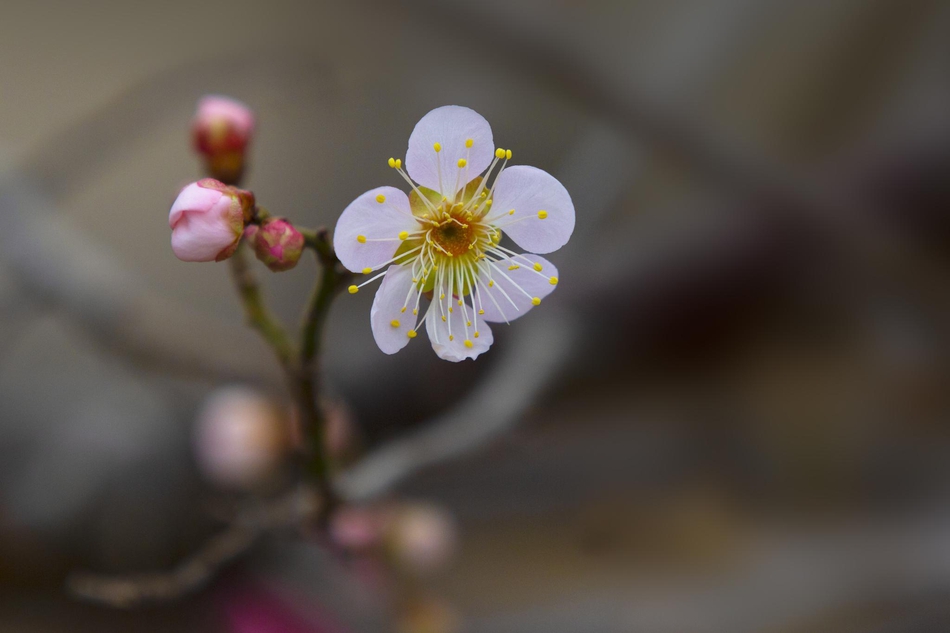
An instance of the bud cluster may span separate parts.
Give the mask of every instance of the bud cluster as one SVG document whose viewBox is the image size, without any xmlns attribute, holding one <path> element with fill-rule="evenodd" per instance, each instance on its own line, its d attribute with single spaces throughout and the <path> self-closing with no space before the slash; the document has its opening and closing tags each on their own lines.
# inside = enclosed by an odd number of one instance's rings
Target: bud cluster
<svg viewBox="0 0 950 633">
<path fill-rule="evenodd" d="M 253 193 L 232 185 L 240 181 L 244 171 L 246 151 L 253 134 L 255 123 L 253 112 L 245 105 L 228 97 L 206 96 L 199 102 L 192 127 L 194 147 L 205 160 L 206 171 L 214 176 L 188 185 L 179 194 L 170 211 L 169 222 L 172 232 L 172 248 L 177 258 L 189 262 L 222 261 L 233 254 L 243 237 L 259 259 L 274 272 L 290 270 L 296 266 L 304 249 L 305 238 L 290 222 L 282 218 L 269 218 L 257 209 Z"/>
</svg>

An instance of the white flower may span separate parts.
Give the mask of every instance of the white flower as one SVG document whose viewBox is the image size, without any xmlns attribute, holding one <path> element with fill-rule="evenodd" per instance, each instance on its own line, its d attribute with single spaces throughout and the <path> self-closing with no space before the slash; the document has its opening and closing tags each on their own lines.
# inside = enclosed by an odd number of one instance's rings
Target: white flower
<svg viewBox="0 0 950 633">
<path fill-rule="evenodd" d="M 371 323 L 376 342 L 384 353 L 395 354 L 415 338 L 423 318 L 431 344 L 439 357 L 454 362 L 477 357 L 489 348 L 493 339 L 489 322 L 510 322 L 540 303 L 559 283 L 555 266 L 536 254 L 518 254 L 500 244 L 503 232 L 529 253 L 551 253 L 565 244 L 574 230 L 575 212 L 570 196 L 561 183 L 543 170 L 526 166 L 506 167 L 512 150 L 495 149 L 489 123 L 475 111 L 461 106 L 445 106 L 431 111 L 420 120 L 410 136 L 404 172 L 401 160 L 389 158 L 389 164 L 413 187 L 409 196 L 394 187 L 379 187 L 361 195 L 345 209 L 336 226 L 333 247 L 345 268 L 365 274 L 386 269 L 363 284 L 350 286 L 350 293 L 382 276 L 371 312 Z M 491 184 L 488 179 L 497 165 L 499 169 Z M 420 303 L 424 294 L 430 302 L 427 308 Z"/>
</svg>

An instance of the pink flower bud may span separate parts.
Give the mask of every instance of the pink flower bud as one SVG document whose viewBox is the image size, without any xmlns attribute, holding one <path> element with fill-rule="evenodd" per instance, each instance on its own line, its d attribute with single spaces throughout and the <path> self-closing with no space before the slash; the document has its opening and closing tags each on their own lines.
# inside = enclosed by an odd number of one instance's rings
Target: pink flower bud
<svg viewBox="0 0 950 633">
<path fill-rule="evenodd" d="M 193 140 L 196 151 L 205 157 L 208 171 L 217 178 L 229 183 L 237 182 L 244 170 L 245 152 L 254 132 L 255 122 L 253 113 L 245 104 L 230 98 L 212 95 L 201 98 L 193 122 Z"/>
<path fill-rule="evenodd" d="M 246 219 L 254 208 L 254 197 L 252 193 L 234 188 L 212 179 L 204 179 L 187 186 L 181 191 L 171 208 L 169 216 L 169 224 L 172 230 L 171 246 L 176 256 L 183 261 L 195 262 L 208 261 L 221 261 L 231 256 L 236 248 L 243 232 Z"/>
<path fill-rule="evenodd" d="M 247 233 L 253 245 L 257 258 L 275 272 L 285 271 L 294 268 L 299 260 L 304 246 L 304 236 L 287 220 L 277 218 L 265 221 L 258 230 L 252 230 Z"/>
</svg>

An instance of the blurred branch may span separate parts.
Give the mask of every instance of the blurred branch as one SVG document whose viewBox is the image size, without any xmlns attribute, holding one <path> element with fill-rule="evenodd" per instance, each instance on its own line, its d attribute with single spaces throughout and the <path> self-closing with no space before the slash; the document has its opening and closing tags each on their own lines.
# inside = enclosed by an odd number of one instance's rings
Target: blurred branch
<svg viewBox="0 0 950 633">
<path fill-rule="evenodd" d="M 100 345 L 138 366 L 207 382 L 228 381 L 279 383 L 276 373 L 271 367 L 259 364 L 254 342 L 244 328 L 219 322 L 144 290 L 142 282 L 128 273 L 127 267 L 114 260 L 97 245 L 87 241 L 82 231 L 50 212 L 49 201 L 10 173 L 0 180 L 0 211 L 5 219 L 4 231 L 0 232 L 0 260 L 7 264 L 24 298 L 66 313 L 69 324 L 78 325 Z"/>
<path fill-rule="evenodd" d="M 576 339 L 577 330 L 573 321 L 555 312 L 536 316 L 532 328 L 524 330 L 504 351 L 504 355 L 497 365 L 467 397 L 443 416 L 435 418 L 420 431 L 395 441 L 371 453 L 336 479 L 335 487 L 340 497 L 348 501 L 362 501 L 383 494 L 399 482 L 425 467 L 451 459 L 481 446 L 513 427 L 560 370 L 565 359 L 569 357 Z"/>
<path fill-rule="evenodd" d="M 268 531 L 284 528 L 295 528 L 306 524 L 316 515 L 322 503 L 312 489 L 302 488 L 274 500 L 256 503 L 242 510 L 226 529 L 212 538 L 199 550 L 169 572 L 157 572 L 123 576 L 114 576 L 85 573 L 74 573 L 67 579 L 67 588 L 76 596 L 86 600 L 122 608 L 128 608 L 144 604 L 169 601 L 199 590 L 224 567 L 245 553 Z"/>
<path fill-rule="evenodd" d="M 4 230 L 0 232 L 0 260 L 7 265 L 18 287 L 32 300 L 66 312 L 70 323 L 81 326 L 96 342 L 138 365 L 204 381 L 281 382 L 275 368 L 259 362 L 261 347 L 243 326 L 222 323 L 143 289 L 143 282 L 128 271 L 128 267 L 87 238 L 82 230 L 56 214 L 49 199 L 20 178 L 16 172 L 0 173 L 0 213 L 4 218 Z"/>
</svg>

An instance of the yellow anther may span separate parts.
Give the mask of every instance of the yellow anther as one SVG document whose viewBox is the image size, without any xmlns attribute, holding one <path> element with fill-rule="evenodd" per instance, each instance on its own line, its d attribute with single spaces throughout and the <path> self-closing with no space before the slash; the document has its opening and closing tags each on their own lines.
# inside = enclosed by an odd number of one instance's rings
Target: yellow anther
<svg viewBox="0 0 950 633">
<path fill-rule="evenodd" d="M 442 321 L 445 322 L 447 321 L 446 316 L 442 315 L 441 318 Z"/>
<path fill-rule="evenodd" d="M 477 257 L 480 260 L 482 260 L 486 258 L 486 255 L 483 253 L 479 253 Z"/>
<path fill-rule="evenodd" d="M 506 159 L 510 160 L 512 157 L 512 152 L 509 148 L 507 151 L 506 149 Z"/>
<path fill-rule="evenodd" d="M 479 338 L 480 334 L 478 331 L 475 331 L 473 336 L 475 337 L 473 338 Z"/>
<path fill-rule="evenodd" d="M 539 272 L 542 271 L 543 268 L 541 264 L 539 263 L 535 263 L 533 266 L 534 270 Z"/>
<path fill-rule="evenodd" d="M 359 290 L 358 286 L 354 285 L 350 285 L 348 288 L 348 292 L 351 294 L 356 294 Z"/>
<path fill-rule="evenodd" d="M 480 309 L 478 312 L 479 315 L 484 315 L 485 313 L 484 309 Z"/>
<path fill-rule="evenodd" d="M 367 275 L 371 273 L 373 268 L 367 267 L 362 270 L 362 274 Z"/>
<path fill-rule="evenodd" d="M 558 278 L 556 277 L 551 277 L 549 280 L 550 284 L 552 285 L 556 285 L 558 282 Z"/>
<path fill-rule="evenodd" d="M 493 200 L 488 200 L 486 201 L 485 201 L 484 205 L 487 209 L 489 207 L 493 204 Z"/>
<path fill-rule="evenodd" d="M 407 336 L 410 340 L 411 339 L 415 338 L 417 336 L 417 332 L 414 330 L 410 330 L 407 332 Z"/>
<path fill-rule="evenodd" d="M 440 296 L 440 300 L 441 300 L 445 299 L 445 295 L 443 292 Z"/>
<path fill-rule="evenodd" d="M 417 315 L 418 314 L 418 310 L 419 309 L 415 308 L 413 310 L 413 315 Z"/>
<path fill-rule="evenodd" d="M 449 312 L 452 313 L 454 313 L 454 308 L 450 306 L 449 308 Z"/>
<path fill-rule="evenodd" d="M 544 210 L 542 210 L 538 212 L 538 218 L 542 220 L 547 218 L 548 216 L 548 212 Z"/>
<path fill-rule="evenodd" d="M 465 141 L 465 145 L 467 148 L 471 148 L 473 146 L 474 142 L 474 140 L 470 138 Z"/>
<path fill-rule="evenodd" d="M 376 196 L 376 201 L 381 204 L 385 202 L 386 198 L 383 194 L 380 194 Z"/>
<path fill-rule="evenodd" d="M 487 191 L 483 191 L 480 195 L 481 198 L 487 198 L 488 193 Z"/>
<path fill-rule="evenodd" d="M 464 343 L 465 347 L 468 348 L 472 348 L 473 346 L 473 342 L 470 340 L 465 340 Z"/>
<path fill-rule="evenodd" d="M 396 162 L 394 158 L 390 157 L 388 160 L 388 164 L 391 168 L 395 168 L 396 166 Z"/>
<path fill-rule="evenodd" d="M 395 320 L 395 319 L 391 321 L 391 325 L 393 328 L 397 328 L 401 325 L 399 320 Z"/>
<path fill-rule="evenodd" d="M 496 158 L 501 159 L 505 158 L 506 154 L 505 150 L 501 148 L 497 148 L 499 149 L 496 149 L 495 154 Z"/>
<path fill-rule="evenodd" d="M 454 341 L 454 335 L 450 335 L 449 338 L 450 341 Z"/>
<path fill-rule="evenodd" d="M 541 301 L 541 299 L 537 297 L 535 297 L 531 299 L 532 305 L 536 306 L 540 305 Z"/>
<path fill-rule="evenodd" d="M 516 264 L 514 265 L 509 266 L 508 270 L 511 271 L 515 270 L 520 268 L 520 266 Z"/>
<path fill-rule="evenodd" d="M 396 162 L 396 168 L 399 169 L 401 168 L 402 163 L 401 159 L 396 159 L 395 164 Z"/>
<path fill-rule="evenodd" d="M 471 321 L 467 321 L 467 326 L 470 327 L 472 326 L 472 322 Z"/>
<path fill-rule="evenodd" d="M 358 235 L 357 237 L 357 241 L 362 244 L 365 243 L 367 238 L 363 235 Z"/>
<path fill-rule="evenodd" d="M 407 309 L 408 308 L 404 306 L 401 310 L 400 312 L 403 313 L 405 313 Z"/>
<path fill-rule="evenodd" d="M 461 306 L 463 305 L 463 301 L 462 300 L 458 300 L 458 305 Z"/>
<path fill-rule="evenodd" d="M 464 168 L 467 164 L 467 160 L 463 158 L 464 159 L 459 159 L 457 164 L 459 168 Z"/>
<path fill-rule="evenodd" d="M 400 240 L 405 240 L 408 238 L 408 234 L 409 235 L 407 231 L 401 231 L 398 236 Z"/>
<path fill-rule="evenodd" d="M 511 209 L 508 213 L 510 216 L 515 214 L 515 209 Z"/>
<path fill-rule="evenodd" d="M 488 284 L 489 289 L 490 288 L 494 286 L 494 281 L 492 280 L 490 280 Z"/>
<path fill-rule="evenodd" d="M 442 147 L 440 143 L 436 142 L 433 146 L 434 149 L 437 153 L 441 151 Z"/>
<path fill-rule="evenodd" d="M 497 244 L 501 241 L 501 237 L 500 233 L 495 233 L 491 238 L 493 243 Z"/>
</svg>

